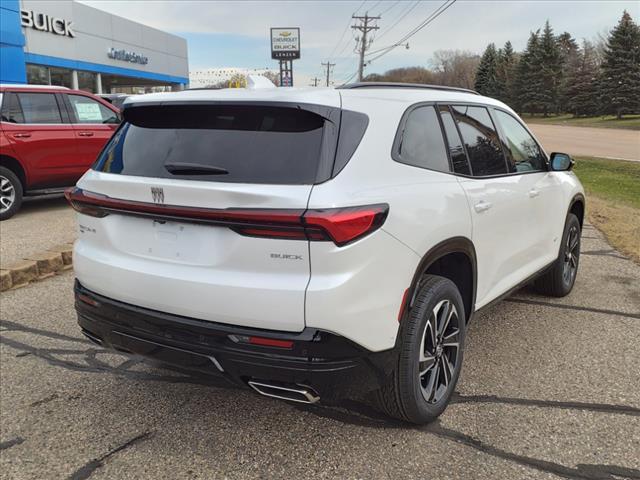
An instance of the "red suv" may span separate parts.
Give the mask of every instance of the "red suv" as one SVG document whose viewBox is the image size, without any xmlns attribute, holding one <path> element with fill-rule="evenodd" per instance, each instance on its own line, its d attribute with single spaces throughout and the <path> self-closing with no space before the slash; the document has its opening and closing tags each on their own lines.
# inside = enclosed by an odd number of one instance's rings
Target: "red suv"
<svg viewBox="0 0 640 480">
<path fill-rule="evenodd" d="M 61 191 L 67 186 L 73 185 L 91 165 L 120 122 L 120 115 L 117 108 L 105 101 L 87 92 L 52 86 L 22 85 L 0 85 L 0 220 L 8 219 L 18 211 L 24 195 L 36 195 Z"/>
</svg>

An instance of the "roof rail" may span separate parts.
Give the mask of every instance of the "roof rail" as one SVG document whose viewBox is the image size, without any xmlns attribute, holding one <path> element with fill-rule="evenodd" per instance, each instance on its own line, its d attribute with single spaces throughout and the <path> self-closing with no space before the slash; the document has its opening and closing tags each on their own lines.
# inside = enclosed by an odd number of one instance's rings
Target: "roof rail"
<svg viewBox="0 0 640 480">
<path fill-rule="evenodd" d="M 49 85 L 31 84 L 19 84 L 5 83 L 1 83 L 0 86 L 2 88 L 26 88 L 41 89 L 39 88 L 46 89 L 55 89 L 68 90 L 68 87 L 60 86 Z"/>
<path fill-rule="evenodd" d="M 440 85 L 420 84 L 411 83 L 389 82 L 355 82 L 357 83 L 345 84 L 335 88 L 340 89 L 347 89 L 370 88 L 408 88 L 427 89 L 436 90 L 453 91 L 478 95 L 480 94 L 473 90 L 464 88 Z"/>
</svg>

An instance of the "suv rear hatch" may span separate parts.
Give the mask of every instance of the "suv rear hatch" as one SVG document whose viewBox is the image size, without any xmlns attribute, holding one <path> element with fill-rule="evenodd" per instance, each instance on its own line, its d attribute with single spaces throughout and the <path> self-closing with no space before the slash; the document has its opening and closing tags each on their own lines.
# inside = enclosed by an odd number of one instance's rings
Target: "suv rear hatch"
<svg viewBox="0 0 640 480">
<path fill-rule="evenodd" d="M 93 168 L 78 183 L 78 189 L 67 195 L 79 214 L 79 240 L 75 246 L 74 268 L 81 284 L 99 294 L 131 304 L 178 315 L 229 324 L 284 331 L 301 331 L 304 327 L 304 299 L 310 275 L 308 232 L 301 224 L 313 184 L 330 178 L 337 146 L 340 116 L 338 93 L 330 106 L 255 102 L 184 104 L 172 102 L 165 105 L 144 104 L 125 106 L 124 122 L 104 149 Z"/>
</svg>

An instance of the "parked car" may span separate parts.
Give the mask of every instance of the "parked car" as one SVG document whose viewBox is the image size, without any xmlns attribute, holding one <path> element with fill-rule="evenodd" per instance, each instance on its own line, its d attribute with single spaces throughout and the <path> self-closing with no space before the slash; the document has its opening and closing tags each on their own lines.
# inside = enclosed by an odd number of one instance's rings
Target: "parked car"
<svg viewBox="0 0 640 480">
<path fill-rule="evenodd" d="M 99 94 L 98 96 L 104 100 L 110 103 L 120 110 L 122 109 L 124 102 L 130 95 L 124 94 Z"/>
<path fill-rule="evenodd" d="M 460 373 L 467 325 L 475 313 L 531 281 L 544 294 L 561 297 L 572 291 L 578 267 L 585 200 L 582 186 L 571 170 L 574 161 L 564 153 L 547 154 L 513 110 L 496 100 L 456 88 L 364 83 L 338 89 L 201 90 L 133 97 L 124 107 L 124 121 L 95 164 L 66 195 L 79 217 L 79 238 L 74 249 L 76 307 L 82 332 L 97 344 L 223 376 L 267 396 L 308 403 L 368 395 L 387 414 L 416 424 L 431 421 L 447 407 Z"/>
<path fill-rule="evenodd" d="M 74 184 L 95 160 L 103 146 L 111 136 L 120 121 L 119 111 L 110 104 L 87 92 L 52 86 L 24 85 L 0 85 L 0 220 L 8 219 L 20 209 L 23 196 L 57 192 L 62 192 L 63 188 Z"/>
</svg>

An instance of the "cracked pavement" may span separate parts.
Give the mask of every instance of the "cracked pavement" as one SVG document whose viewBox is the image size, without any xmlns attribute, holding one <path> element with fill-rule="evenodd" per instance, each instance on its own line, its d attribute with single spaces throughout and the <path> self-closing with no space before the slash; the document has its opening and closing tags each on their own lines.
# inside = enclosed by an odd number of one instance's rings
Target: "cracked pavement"
<svg viewBox="0 0 640 480">
<path fill-rule="evenodd" d="M 599 232 L 587 224 L 584 229 L 580 270 L 574 292 L 561 300 L 542 297 L 526 289 L 478 315 L 470 325 L 462 374 L 454 400 L 440 420 L 423 428 L 390 421 L 363 404 L 351 400 L 333 407 L 297 405 L 265 398 L 227 383 L 104 350 L 84 339 L 77 328 L 73 304 L 71 272 L 0 295 L 0 479 L 199 478 L 324 478 L 615 479 L 640 477 L 640 268 L 610 247 Z"/>
</svg>

